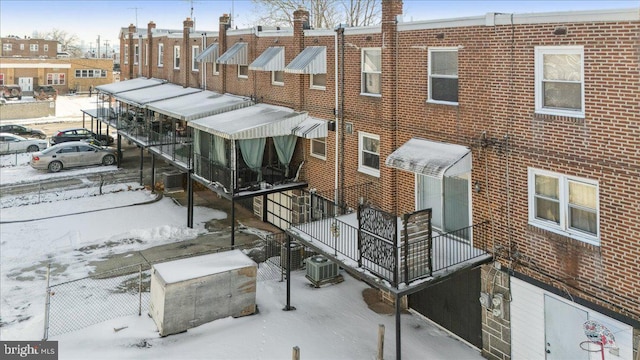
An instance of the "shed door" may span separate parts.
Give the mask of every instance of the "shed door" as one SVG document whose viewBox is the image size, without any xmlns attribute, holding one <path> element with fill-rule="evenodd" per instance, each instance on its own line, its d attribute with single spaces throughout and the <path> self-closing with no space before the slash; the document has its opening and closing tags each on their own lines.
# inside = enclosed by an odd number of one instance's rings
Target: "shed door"
<svg viewBox="0 0 640 360">
<path fill-rule="evenodd" d="M 267 215 L 267 222 L 268 222 L 282 229 L 287 229 L 290 227 L 292 218 L 292 199 L 293 193 L 289 190 L 284 192 L 274 193 L 266 195 L 267 207 L 266 205 Z"/>
<path fill-rule="evenodd" d="M 586 339 L 582 325 L 588 318 L 587 312 L 564 302 L 545 295 L 544 299 L 545 305 L 545 347 L 547 360 L 582 359 L 586 360 L 589 359 L 589 353 L 580 348 L 580 343 Z"/>
</svg>

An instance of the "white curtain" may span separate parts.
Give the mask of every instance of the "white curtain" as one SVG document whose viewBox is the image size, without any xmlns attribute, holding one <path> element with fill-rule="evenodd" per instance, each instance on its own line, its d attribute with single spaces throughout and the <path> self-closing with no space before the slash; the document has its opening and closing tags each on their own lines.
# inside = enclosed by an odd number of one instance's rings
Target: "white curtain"
<svg viewBox="0 0 640 360">
<path fill-rule="evenodd" d="M 250 169 L 258 173 L 258 181 L 262 181 L 262 162 L 264 154 L 264 150 L 266 142 L 266 138 L 260 138 L 258 139 L 252 139 L 238 140 L 238 142 L 244 162 L 248 165 Z"/>
<path fill-rule="evenodd" d="M 289 177 L 289 165 L 294 152 L 297 139 L 297 136 L 293 135 L 286 135 L 282 136 L 277 136 L 273 137 L 274 145 L 278 156 L 279 162 L 285 166 L 285 178 Z"/>
<path fill-rule="evenodd" d="M 228 160 L 226 156 L 225 145 L 225 139 L 221 137 L 213 135 L 212 138 L 212 146 L 210 150 L 211 154 L 211 159 L 215 162 L 224 166 L 228 166 Z"/>
</svg>

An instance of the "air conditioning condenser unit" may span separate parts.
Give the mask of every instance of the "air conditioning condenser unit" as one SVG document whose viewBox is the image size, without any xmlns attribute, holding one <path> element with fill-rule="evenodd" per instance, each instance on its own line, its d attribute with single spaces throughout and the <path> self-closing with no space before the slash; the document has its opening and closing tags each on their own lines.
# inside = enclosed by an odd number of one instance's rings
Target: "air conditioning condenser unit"
<svg viewBox="0 0 640 360">
<path fill-rule="evenodd" d="M 315 255 L 306 259 L 306 277 L 316 288 L 323 284 L 330 283 L 335 283 L 343 281 L 343 277 L 339 273 L 339 269 L 338 265 L 324 256 L 320 255 Z"/>
</svg>

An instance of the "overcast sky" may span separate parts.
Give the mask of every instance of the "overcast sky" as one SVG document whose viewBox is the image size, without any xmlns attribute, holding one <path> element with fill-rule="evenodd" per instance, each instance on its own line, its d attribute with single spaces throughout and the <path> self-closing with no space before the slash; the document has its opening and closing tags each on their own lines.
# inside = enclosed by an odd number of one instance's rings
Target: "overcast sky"
<svg viewBox="0 0 640 360">
<path fill-rule="evenodd" d="M 235 13 L 235 25 L 241 28 L 251 27 L 256 17 L 253 2 L 249 0 L 131 0 L 92 1 L 72 0 L 58 1 L 36 0 L 0 0 L 0 34 L 3 38 L 9 35 L 31 36 L 34 31 L 45 33 L 55 29 L 63 30 L 70 34 L 77 34 L 86 47 L 95 46 L 99 35 L 102 48 L 108 40 L 110 45 L 116 44 L 120 28 L 133 24 L 145 28 L 150 21 L 154 21 L 158 28 L 171 29 L 181 29 L 183 21 L 190 16 L 192 5 L 197 30 L 218 30 L 218 18 L 225 13 Z M 474 1 L 404 0 L 404 21 L 413 21 L 483 15 L 489 12 L 520 13 L 631 8 L 638 8 L 640 4 L 639 0 L 577 1 Z"/>
</svg>

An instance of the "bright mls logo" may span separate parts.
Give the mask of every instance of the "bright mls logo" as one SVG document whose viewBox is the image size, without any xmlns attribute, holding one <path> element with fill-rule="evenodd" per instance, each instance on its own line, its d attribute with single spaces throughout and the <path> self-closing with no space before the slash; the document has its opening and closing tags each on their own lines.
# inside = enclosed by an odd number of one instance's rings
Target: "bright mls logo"
<svg viewBox="0 0 640 360">
<path fill-rule="evenodd" d="M 54 360 L 58 359 L 58 341 L 2 341 L 0 342 L 2 349 L 2 356 L 0 358 L 8 360 L 19 359 L 23 359 Z"/>
</svg>

